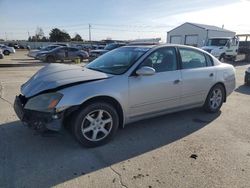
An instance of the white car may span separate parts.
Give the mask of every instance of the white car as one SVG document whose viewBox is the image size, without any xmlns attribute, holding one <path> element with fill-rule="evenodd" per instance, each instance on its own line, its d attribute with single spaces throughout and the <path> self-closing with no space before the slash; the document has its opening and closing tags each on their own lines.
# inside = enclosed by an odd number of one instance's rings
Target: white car
<svg viewBox="0 0 250 188">
<path fill-rule="evenodd" d="M 0 44 L 0 49 L 2 49 L 4 55 L 9 55 L 11 53 L 15 53 L 15 49 L 12 47 L 7 46 L 3 44 Z"/>
</svg>

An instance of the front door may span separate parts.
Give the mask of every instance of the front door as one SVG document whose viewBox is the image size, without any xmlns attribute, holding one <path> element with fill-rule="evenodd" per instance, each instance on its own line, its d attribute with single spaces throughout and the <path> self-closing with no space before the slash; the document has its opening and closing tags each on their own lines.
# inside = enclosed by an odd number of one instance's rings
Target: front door
<svg viewBox="0 0 250 188">
<path fill-rule="evenodd" d="M 131 118 L 150 113 L 151 114 L 163 111 L 164 110 L 174 108 L 178 106 L 180 101 L 180 90 L 181 92 L 180 83 L 181 74 L 177 67 L 177 63 L 176 52 L 175 48 L 167 47 L 163 47 L 151 53 L 143 62 L 139 67 L 149 66 L 155 69 L 155 74 L 150 76 L 139 76 L 137 75 L 129 77 L 129 114 Z"/>
</svg>

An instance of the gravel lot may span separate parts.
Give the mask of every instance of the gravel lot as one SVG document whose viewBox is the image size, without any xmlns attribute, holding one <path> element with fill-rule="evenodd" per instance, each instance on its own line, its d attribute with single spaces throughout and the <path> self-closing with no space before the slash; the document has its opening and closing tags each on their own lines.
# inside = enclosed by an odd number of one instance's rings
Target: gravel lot
<svg viewBox="0 0 250 188">
<path fill-rule="evenodd" d="M 53 186 L 60 187 L 138 187 L 226 187 L 250 187 L 250 87 L 243 85 L 244 72 L 249 65 L 248 63 L 235 63 L 237 74 L 237 87 L 235 91 L 228 99 L 218 114 L 207 114 L 200 109 L 190 110 L 167 115 L 161 117 L 139 122 L 129 125 L 124 129 L 119 131 L 113 142 L 99 148 L 87 149 L 80 146 L 67 131 L 52 135 L 41 135 L 23 126 L 16 117 L 12 107 L 15 95 L 19 93 L 19 87 L 37 71 L 42 66 L 0 68 L 0 187 L 49 187 Z M 25 52 L 19 52 L 0 60 L 0 64 L 8 63 L 17 64 L 24 63 L 35 64 L 35 61 L 25 56 Z"/>
</svg>

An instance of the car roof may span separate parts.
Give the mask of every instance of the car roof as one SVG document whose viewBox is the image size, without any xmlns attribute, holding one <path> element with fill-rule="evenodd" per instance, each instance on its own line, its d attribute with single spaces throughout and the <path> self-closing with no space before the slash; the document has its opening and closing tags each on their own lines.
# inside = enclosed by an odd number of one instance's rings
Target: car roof
<svg viewBox="0 0 250 188">
<path fill-rule="evenodd" d="M 211 56 L 212 55 L 207 52 L 199 48 L 191 46 L 178 44 L 173 44 L 167 43 L 167 44 L 151 45 L 133 45 L 129 46 L 131 45 L 123 46 L 122 48 L 130 47 L 131 48 L 144 48 L 151 49 L 151 50 L 160 48 L 165 47 L 172 47 L 185 48 L 197 50 L 203 53 L 205 53 Z"/>
<path fill-rule="evenodd" d="M 130 47 L 145 48 L 151 48 L 166 47 L 182 47 L 187 48 L 200 49 L 192 46 L 177 44 L 172 44 L 168 43 L 166 44 L 150 45 L 129 45 L 129 44 L 123 47 Z"/>
</svg>

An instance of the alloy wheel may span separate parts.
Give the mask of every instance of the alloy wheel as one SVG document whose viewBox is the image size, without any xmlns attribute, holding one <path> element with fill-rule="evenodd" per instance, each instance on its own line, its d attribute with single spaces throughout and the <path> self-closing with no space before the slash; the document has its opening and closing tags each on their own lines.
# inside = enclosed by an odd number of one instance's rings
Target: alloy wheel
<svg viewBox="0 0 250 188">
<path fill-rule="evenodd" d="M 82 134 L 87 140 L 92 141 L 99 141 L 103 139 L 107 136 L 108 136 L 112 129 L 113 124 L 113 120 L 111 115 L 110 114 L 110 113 L 105 110 L 100 109 L 91 112 L 87 114 L 82 122 L 81 129 Z"/>
<path fill-rule="evenodd" d="M 221 104 L 223 99 L 223 95 L 221 89 L 217 88 L 218 89 L 214 89 L 210 98 L 210 107 L 215 110 L 216 109 L 219 107 L 220 107 Z"/>
</svg>

